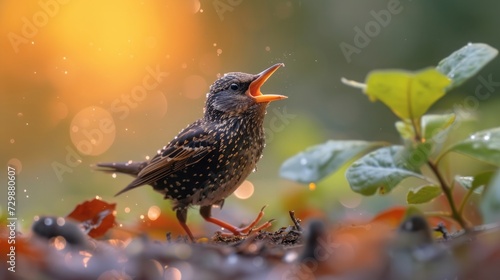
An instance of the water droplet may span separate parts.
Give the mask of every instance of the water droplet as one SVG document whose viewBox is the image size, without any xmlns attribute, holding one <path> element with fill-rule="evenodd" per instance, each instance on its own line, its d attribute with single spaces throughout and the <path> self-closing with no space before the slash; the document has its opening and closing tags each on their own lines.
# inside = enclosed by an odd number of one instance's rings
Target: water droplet
<svg viewBox="0 0 500 280">
<path fill-rule="evenodd" d="M 472 140 L 475 140 L 476 138 L 476 134 L 475 136 L 474 134 L 470 136 L 471 141 Z"/>
<path fill-rule="evenodd" d="M 15 143 L 15 139 L 10 139 L 10 143 L 13 144 Z"/>
<path fill-rule="evenodd" d="M 305 165 L 309 162 L 308 161 L 305 157 L 300 159 L 300 163 L 301 165 Z"/>
<path fill-rule="evenodd" d="M 492 136 L 488 133 L 489 134 L 485 134 L 483 137 L 484 142 L 485 141 L 489 141 L 491 137 Z"/>
<path fill-rule="evenodd" d="M 19 117 L 23 117 L 24 116 L 22 112 L 18 112 L 20 113 L 17 113 L 18 118 Z"/>
<path fill-rule="evenodd" d="M 271 49 L 268 45 L 267 47 L 266 45 L 265 50 L 269 52 Z"/>
<path fill-rule="evenodd" d="M 46 226 L 50 226 L 54 223 L 53 222 L 51 218 L 48 218 L 44 219 L 44 223 Z"/>
<path fill-rule="evenodd" d="M 115 174 L 114 172 L 112 175 L 112 178 L 116 178 L 117 176 L 116 172 Z"/>
<path fill-rule="evenodd" d="M 237 255 L 233 254 L 229 255 L 226 259 L 227 263 L 233 265 L 235 265 L 238 261 L 239 260 Z"/>
<path fill-rule="evenodd" d="M 220 56 L 222 53 L 222 49 L 217 49 L 217 56 Z"/>
</svg>

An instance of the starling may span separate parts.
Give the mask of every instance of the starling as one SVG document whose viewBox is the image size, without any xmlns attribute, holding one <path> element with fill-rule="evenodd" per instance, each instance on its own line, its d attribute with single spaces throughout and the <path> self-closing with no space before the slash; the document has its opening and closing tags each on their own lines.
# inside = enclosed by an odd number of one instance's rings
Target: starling
<svg viewBox="0 0 500 280">
<path fill-rule="evenodd" d="M 256 75 L 237 72 L 227 73 L 213 83 L 208 94 L 204 109 L 204 116 L 184 129 L 168 144 L 161 149 L 151 160 L 143 162 L 115 163 L 100 163 L 96 165 L 104 171 L 125 173 L 136 177 L 133 181 L 116 195 L 118 195 L 143 185 L 151 185 L 153 189 L 163 194 L 165 199 L 173 200 L 173 207 L 179 223 L 193 242 L 194 238 L 186 223 L 188 207 L 199 204 L 201 216 L 207 221 L 222 227 L 236 235 L 247 234 L 263 215 L 262 210 L 256 219 L 246 228 L 240 229 L 211 216 L 212 205 L 222 206 L 226 198 L 235 191 L 252 171 L 261 157 L 265 144 L 263 122 L 269 102 L 288 98 L 282 95 L 263 95 L 260 89 L 267 79 L 283 64 L 278 63 Z M 270 226 L 267 222 L 264 226 Z"/>
</svg>

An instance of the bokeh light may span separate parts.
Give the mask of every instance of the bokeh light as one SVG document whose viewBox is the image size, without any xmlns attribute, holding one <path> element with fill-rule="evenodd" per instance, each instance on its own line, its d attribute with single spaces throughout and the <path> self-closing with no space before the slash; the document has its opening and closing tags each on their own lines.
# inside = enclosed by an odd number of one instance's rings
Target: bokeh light
<svg viewBox="0 0 500 280">
<path fill-rule="evenodd" d="M 16 171 L 16 175 L 18 175 L 22 172 L 23 166 L 21 161 L 17 158 L 12 158 L 8 160 L 7 165 L 15 168 Z"/>
<path fill-rule="evenodd" d="M 102 108 L 93 106 L 82 109 L 73 119 L 70 126 L 70 134 L 73 145 L 77 148 L 80 153 L 87 155 L 99 155 L 108 150 L 115 140 L 116 130 L 113 119 L 110 113 Z"/>
<path fill-rule="evenodd" d="M 238 188 L 234 193 L 235 196 L 240 199 L 247 199 L 251 197 L 253 195 L 254 191 L 254 184 L 247 180 L 245 180 Z"/>
<path fill-rule="evenodd" d="M 266 215 L 279 218 L 290 210 L 306 213 L 312 205 L 328 217 L 336 217 L 344 212 L 373 213 L 405 200 L 388 196 L 373 196 L 369 198 L 353 195 L 342 171 L 315 184 L 300 184 L 280 179 L 279 167 L 286 159 L 310 146 L 332 139 L 356 139 L 401 143 L 393 124 L 395 120 L 393 113 L 379 103 L 372 103 L 356 89 L 351 89 L 340 82 L 341 77 L 362 81 L 370 71 L 379 68 L 401 68 L 415 70 L 434 65 L 451 52 L 470 42 L 484 42 L 499 49 L 500 41 L 497 30 L 500 20 L 496 13 L 500 5 L 491 1 L 445 3 L 441 1 L 414 1 L 400 2 L 404 9 L 362 48 L 347 61 L 339 46 L 343 43 L 354 44 L 355 27 L 364 28 L 373 18 L 371 11 L 386 9 L 388 4 L 380 2 L 326 1 L 220 1 L 232 6 L 224 11 L 218 10 L 211 1 L 196 0 L 174 1 L 78 1 L 49 0 L 45 1 L 0 1 L 0 33 L 5 37 L 0 42 L 0 116 L 6 123 L 0 127 L 1 142 L 0 151 L 8 164 L 16 167 L 18 185 L 27 193 L 19 196 L 19 219 L 47 213 L 63 217 L 81 201 L 97 195 L 117 203 L 117 214 L 125 226 L 135 219 L 149 222 L 158 210 L 152 206 L 166 204 L 161 214 L 173 215 L 162 197 L 144 186 L 116 199 L 112 196 L 133 178 L 120 174 L 103 174 L 91 168 L 98 162 L 119 162 L 148 160 L 183 128 L 202 116 L 206 93 L 216 78 L 233 71 L 256 73 L 275 63 L 282 62 L 287 66 L 278 71 L 266 83 L 263 92 L 285 94 L 289 99 L 270 104 L 264 123 L 267 145 L 257 171 L 228 198 L 222 214 L 232 205 L 256 209 L 269 203 Z M 498 95 L 493 94 L 486 100 L 481 100 L 474 115 L 479 121 L 461 126 L 450 139 L 458 141 L 474 130 L 498 126 Z M 432 113 L 444 112 L 473 94 L 480 82 L 474 77 L 433 107 Z M 474 174 L 476 165 L 462 159 L 451 163 L 450 170 L 458 169 L 464 174 Z M 478 74 L 495 80 L 500 61 L 496 58 Z M 193 226 L 204 221 L 192 210 L 194 218 L 187 219 Z M 405 196 L 404 189 L 395 195 Z"/>
<path fill-rule="evenodd" d="M 158 206 L 154 205 L 150 207 L 147 214 L 148 218 L 153 221 L 159 218 L 160 214 L 161 214 L 161 210 Z"/>
</svg>

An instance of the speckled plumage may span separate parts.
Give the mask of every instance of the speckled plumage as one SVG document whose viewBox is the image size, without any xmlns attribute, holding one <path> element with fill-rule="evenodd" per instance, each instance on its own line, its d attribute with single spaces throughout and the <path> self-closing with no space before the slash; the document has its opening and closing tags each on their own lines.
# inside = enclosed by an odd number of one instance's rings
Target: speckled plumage
<svg viewBox="0 0 500 280">
<path fill-rule="evenodd" d="M 133 163 L 102 163 L 97 165 L 108 171 L 126 173 L 137 177 L 117 195 L 143 185 L 151 185 L 157 191 L 161 192 L 165 198 L 173 201 L 173 207 L 181 224 L 192 240 L 192 235 L 186 225 L 187 208 L 192 205 L 199 205 L 201 215 L 208 221 L 229 227 L 228 225 L 211 217 L 210 213 L 212 205 L 222 205 L 225 198 L 232 194 L 254 169 L 262 154 L 265 144 L 263 124 L 266 108 L 269 102 L 285 98 L 279 95 L 262 95 L 259 88 L 281 64 L 277 64 L 256 75 L 237 72 L 228 73 L 214 82 L 207 97 L 203 117 L 186 127 L 169 143 L 165 146 L 149 161 Z"/>
</svg>

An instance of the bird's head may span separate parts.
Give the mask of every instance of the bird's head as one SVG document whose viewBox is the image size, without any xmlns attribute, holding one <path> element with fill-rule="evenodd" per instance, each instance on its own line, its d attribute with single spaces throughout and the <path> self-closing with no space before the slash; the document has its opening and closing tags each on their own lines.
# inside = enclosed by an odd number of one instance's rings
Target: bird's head
<svg viewBox="0 0 500 280">
<path fill-rule="evenodd" d="M 238 72 L 227 73 L 213 83 L 210 88 L 205 107 L 205 117 L 212 118 L 239 116 L 247 114 L 252 115 L 260 113 L 264 115 L 265 109 L 270 102 L 287 98 L 286 96 L 280 95 L 263 95 L 260 90 L 261 87 L 265 82 L 280 66 L 284 66 L 283 62 L 272 66 L 258 74 L 250 74 Z"/>
</svg>

